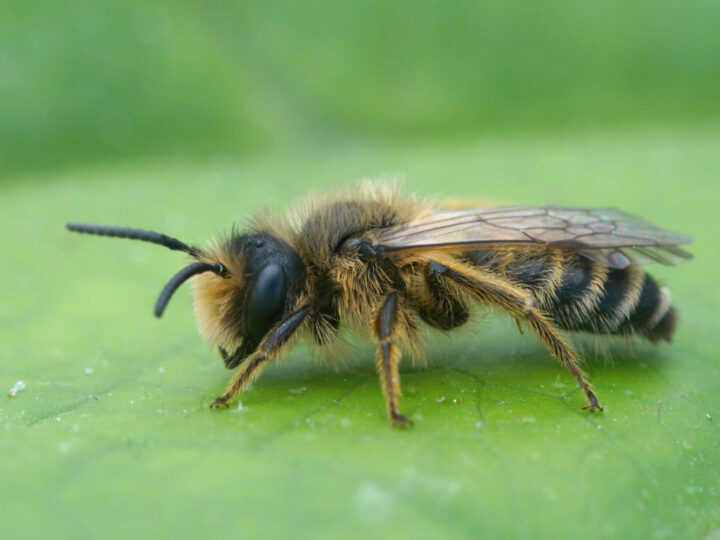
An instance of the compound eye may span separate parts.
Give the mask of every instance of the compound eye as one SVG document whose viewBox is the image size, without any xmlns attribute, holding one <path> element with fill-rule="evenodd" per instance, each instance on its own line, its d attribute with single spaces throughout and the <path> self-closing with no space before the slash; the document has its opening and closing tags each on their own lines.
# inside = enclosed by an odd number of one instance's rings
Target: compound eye
<svg viewBox="0 0 720 540">
<path fill-rule="evenodd" d="M 285 272 L 282 266 L 277 264 L 268 264 L 260 273 L 250 296 L 247 313 L 247 326 L 250 338 L 259 341 L 279 318 L 282 313 L 287 291 Z"/>
</svg>

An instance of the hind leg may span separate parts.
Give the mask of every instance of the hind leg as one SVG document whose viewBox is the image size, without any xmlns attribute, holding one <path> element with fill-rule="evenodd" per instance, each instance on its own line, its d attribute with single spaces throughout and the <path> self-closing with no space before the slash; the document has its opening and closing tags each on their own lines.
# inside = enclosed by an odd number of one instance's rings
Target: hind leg
<svg viewBox="0 0 720 540">
<path fill-rule="evenodd" d="M 455 284 L 461 289 L 479 301 L 505 311 L 517 320 L 526 322 L 550 351 L 575 379 L 587 398 L 587 407 L 591 412 L 602 409 L 585 374 L 578 365 L 575 350 L 543 312 L 533 306 L 530 294 L 510 282 L 444 255 L 437 254 L 432 262 L 440 278 Z"/>
</svg>

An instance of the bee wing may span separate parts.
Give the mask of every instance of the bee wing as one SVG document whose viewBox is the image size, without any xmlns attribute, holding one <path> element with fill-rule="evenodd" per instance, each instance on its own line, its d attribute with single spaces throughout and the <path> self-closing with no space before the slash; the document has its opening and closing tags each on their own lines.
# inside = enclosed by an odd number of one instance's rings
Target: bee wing
<svg viewBox="0 0 720 540">
<path fill-rule="evenodd" d="M 436 250 L 468 251 L 525 245 L 536 245 L 575 250 L 586 257 L 614 268 L 624 268 L 632 264 L 646 264 L 653 261 L 672 266 L 693 256 L 676 246 L 692 242 L 691 236 L 662 230 L 643 220 L 612 208 L 550 207 L 513 206 L 455 210 L 437 208 L 419 219 L 400 225 L 375 231 L 375 248 L 389 255 Z"/>
</svg>

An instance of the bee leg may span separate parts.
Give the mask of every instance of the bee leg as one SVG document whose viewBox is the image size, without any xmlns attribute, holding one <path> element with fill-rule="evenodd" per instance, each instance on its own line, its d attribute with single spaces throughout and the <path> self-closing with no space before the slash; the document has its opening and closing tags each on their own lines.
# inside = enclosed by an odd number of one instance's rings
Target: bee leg
<svg viewBox="0 0 720 540">
<path fill-rule="evenodd" d="M 448 331 L 461 326 L 468 321 L 470 313 L 465 303 L 449 290 L 446 284 L 438 277 L 433 269 L 432 265 L 428 265 L 425 271 L 425 281 L 424 286 L 415 291 L 415 300 L 419 307 L 418 313 L 423 320 L 430 325 L 441 330 Z"/>
<path fill-rule="evenodd" d="M 434 256 L 434 263 L 443 271 L 435 270 L 444 278 L 454 282 L 481 302 L 492 305 L 507 312 L 516 319 L 526 322 L 550 351 L 575 379 L 585 394 L 588 404 L 585 408 L 593 412 L 602 409 L 584 372 L 578 365 L 574 349 L 543 312 L 533 306 L 530 294 L 510 282 L 446 256 Z"/>
<path fill-rule="evenodd" d="M 375 363 L 378 373 L 383 393 L 386 399 L 387 414 L 394 426 L 405 428 L 412 425 L 411 421 L 398 411 L 398 402 L 401 395 L 399 373 L 398 367 L 401 356 L 401 351 L 394 340 L 397 333 L 398 293 L 394 292 L 386 297 L 375 320 L 374 331 L 379 344 L 375 359 Z"/>
<path fill-rule="evenodd" d="M 259 343 L 245 339 L 239 347 L 231 354 L 221 347 L 219 349 L 225 365 L 226 369 L 235 369 L 251 354 L 258 348 Z"/>
<path fill-rule="evenodd" d="M 309 307 L 303 307 L 286 317 L 273 328 L 260 343 L 258 350 L 249 360 L 245 361 L 231 379 L 224 394 L 218 398 L 211 404 L 211 408 L 228 407 L 228 402 L 240 391 L 256 379 L 263 367 L 276 356 L 279 351 L 293 335 L 305 320 L 309 312 Z"/>
</svg>

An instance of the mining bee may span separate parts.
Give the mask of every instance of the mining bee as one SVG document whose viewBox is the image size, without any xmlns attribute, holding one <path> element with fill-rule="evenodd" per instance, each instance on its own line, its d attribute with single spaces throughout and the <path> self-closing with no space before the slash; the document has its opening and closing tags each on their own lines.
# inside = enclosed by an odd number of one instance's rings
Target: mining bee
<svg viewBox="0 0 720 540">
<path fill-rule="evenodd" d="M 338 343 L 340 323 L 371 333 L 376 343 L 375 365 L 391 423 L 402 427 L 412 423 L 399 411 L 401 349 L 415 350 L 419 346 L 423 324 L 447 332 L 467 323 L 473 305 L 488 306 L 513 317 L 520 328 L 530 329 L 575 379 L 586 396 L 589 411 L 603 410 L 563 330 L 640 337 L 650 341 L 671 340 L 677 320 L 669 292 L 641 269 L 649 261 L 672 265 L 692 257 L 677 246 L 691 242 L 690 236 L 666 231 L 613 208 L 509 206 L 456 209 L 419 197 L 402 196 L 398 185 L 368 182 L 305 202 L 289 216 L 263 214 L 251 222 L 246 232 L 235 232 L 204 247 L 191 246 L 165 235 L 139 229 L 68 223 L 70 231 L 146 241 L 187 253 L 192 261 L 167 282 L 154 307 L 159 318 L 177 287 L 194 276 L 194 309 L 200 333 L 210 344 L 217 346 L 227 369 L 236 369 L 224 393 L 210 405 L 225 408 L 233 397 L 249 385 L 276 356 L 304 332 L 314 344 L 326 347 Z"/>
</svg>

